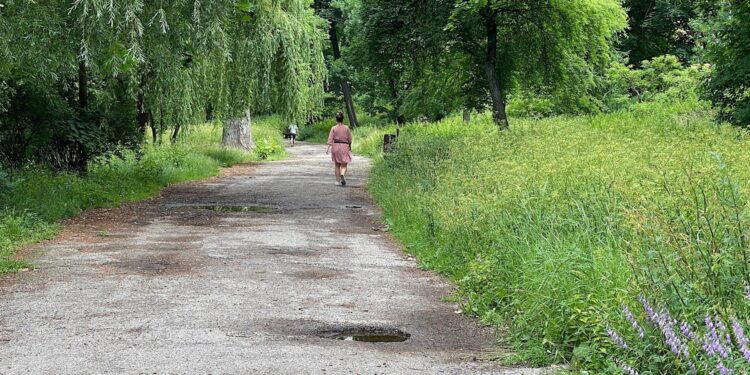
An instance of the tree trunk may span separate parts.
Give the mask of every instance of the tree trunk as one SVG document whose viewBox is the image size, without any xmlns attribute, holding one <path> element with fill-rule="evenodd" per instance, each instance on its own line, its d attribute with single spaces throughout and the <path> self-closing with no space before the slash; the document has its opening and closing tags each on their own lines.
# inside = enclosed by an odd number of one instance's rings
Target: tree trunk
<svg viewBox="0 0 750 375">
<path fill-rule="evenodd" d="M 148 85 L 148 84 L 153 76 L 153 72 L 143 66 L 141 66 L 139 70 L 139 79 L 136 100 L 136 117 L 138 130 L 141 136 L 145 136 L 147 126 L 153 121 L 153 117 L 150 108 L 147 108 L 146 97 L 145 97 Z M 153 131 L 155 128 L 154 124 L 150 124 Z"/>
<path fill-rule="evenodd" d="M 174 145 L 176 143 L 181 127 L 179 124 L 177 124 L 174 129 L 173 134 L 172 134 L 170 139 L 170 143 Z"/>
<path fill-rule="evenodd" d="M 351 90 L 349 84 L 345 79 L 341 79 L 340 82 L 345 101 L 348 117 L 350 124 L 350 128 L 356 128 L 358 125 L 358 121 L 353 103 L 352 95 Z"/>
<path fill-rule="evenodd" d="M 492 104 L 493 121 L 502 129 L 508 129 L 509 125 L 505 109 L 505 104 L 502 98 L 497 75 L 497 56 L 498 40 L 497 35 L 498 29 L 496 21 L 496 13 L 488 4 L 483 13 L 485 18 L 485 23 L 487 35 L 487 47 L 484 68 L 488 81 Z"/>
<path fill-rule="evenodd" d="M 88 104 L 88 86 L 87 69 L 86 65 L 84 61 L 80 61 L 78 69 L 78 89 L 79 109 L 85 109 Z"/>
<path fill-rule="evenodd" d="M 155 145 L 157 144 L 158 140 L 158 130 L 156 126 L 157 125 L 152 122 L 151 122 L 150 126 L 152 134 L 152 144 Z"/>
<path fill-rule="evenodd" d="M 206 115 L 206 121 L 209 122 L 213 121 L 214 117 L 214 110 L 213 106 L 211 102 L 209 102 L 206 106 L 206 111 L 205 109 Z"/>
<path fill-rule="evenodd" d="M 144 135 L 149 118 L 149 114 L 145 107 L 145 95 L 143 91 L 143 83 L 141 83 L 138 94 L 136 99 L 137 115 L 137 124 L 140 136 Z"/>
<path fill-rule="evenodd" d="M 391 115 L 394 119 L 398 120 L 402 115 L 400 114 L 402 101 L 397 83 L 394 79 L 390 79 L 388 83 L 389 88 L 393 99 L 393 109 Z"/>
<path fill-rule="evenodd" d="M 353 128 L 358 126 L 358 123 L 352 97 L 351 89 L 347 80 L 346 77 L 339 77 L 340 84 L 344 98 L 350 125 Z M 341 56 L 336 26 L 336 22 L 332 19 L 329 30 L 329 34 L 332 45 L 334 60 L 339 60 Z"/>
<path fill-rule="evenodd" d="M 225 147 L 240 148 L 248 151 L 254 148 L 254 144 L 251 132 L 251 115 L 249 111 L 246 111 L 244 118 L 234 118 L 227 120 L 223 128 L 222 145 Z"/>
<path fill-rule="evenodd" d="M 154 145 L 158 144 L 162 144 L 162 140 L 161 133 L 164 129 L 164 125 L 163 108 L 162 109 L 160 105 L 160 113 L 159 124 L 158 128 L 154 123 L 152 118 L 151 125 Z"/>
</svg>

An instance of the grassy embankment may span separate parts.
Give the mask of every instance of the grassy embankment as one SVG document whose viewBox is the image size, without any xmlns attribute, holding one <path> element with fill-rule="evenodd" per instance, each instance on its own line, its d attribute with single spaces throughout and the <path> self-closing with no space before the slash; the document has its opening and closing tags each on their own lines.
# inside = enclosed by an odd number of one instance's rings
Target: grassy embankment
<svg viewBox="0 0 750 375">
<path fill-rule="evenodd" d="M 476 314 L 485 322 L 504 327 L 520 355 L 505 360 L 535 363 L 570 362 L 575 368 L 620 374 L 628 365 L 643 373 L 684 373 L 691 363 L 716 369 L 718 359 L 703 352 L 701 339 L 691 341 L 664 317 L 667 311 L 699 333 L 710 331 L 702 322 L 707 315 L 723 320 L 728 328 L 734 315 L 745 328 L 750 307 L 744 289 L 748 282 L 747 229 L 750 225 L 746 198 L 750 192 L 750 136 L 743 130 L 716 124 L 703 103 L 643 104 L 627 111 L 587 117 L 560 117 L 541 120 L 513 119 L 510 131 L 498 132 L 485 115 L 468 124 L 455 117 L 438 123 L 408 125 L 403 131 L 397 150 L 383 159 L 379 154 L 384 129 L 362 128 L 356 130 L 354 150 L 376 158 L 369 188 L 382 209 L 392 232 L 426 268 L 437 270 L 457 282 L 468 313 Z M 694 359 L 670 355 L 669 331 L 675 331 Z M 741 372 L 745 367 L 737 338 L 732 365 Z M 641 297 L 661 313 L 654 318 L 639 301 Z M 629 348 L 621 348 L 612 336 L 623 338 Z M 624 306 L 636 316 L 629 323 Z M 636 326 L 646 329 L 642 338 Z"/>
<path fill-rule="evenodd" d="M 187 129 L 175 145 L 170 145 L 167 138 L 162 145 L 145 145 L 137 152 L 124 150 L 121 154 L 98 158 L 90 163 L 85 174 L 57 173 L 34 166 L 0 176 L 0 261 L 0 274 L 29 266 L 25 261 L 14 259 L 14 253 L 25 245 L 53 237 L 57 232 L 59 220 L 75 215 L 88 208 L 116 206 L 120 203 L 145 199 L 154 195 L 164 186 L 185 181 L 202 179 L 216 175 L 221 167 L 266 159 L 277 159 L 285 156 L 281 129 L 285 126 L 277 117 L 257 119 L 253 126 L 253 133 L 257 148 L 250 153 L 220 147 L 221 131 L 220 127 L 208 124 Z"/>
</svg>

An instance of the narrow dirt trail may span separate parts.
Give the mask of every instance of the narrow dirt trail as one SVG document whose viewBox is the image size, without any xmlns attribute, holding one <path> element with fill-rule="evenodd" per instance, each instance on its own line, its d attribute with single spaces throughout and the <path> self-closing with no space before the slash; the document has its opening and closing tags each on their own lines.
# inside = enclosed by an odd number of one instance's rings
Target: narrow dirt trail
<svg viewBox="0 0 750 375">
<path fill-rule="evenodd" d="M 478 327 L 473 320 L 455 312 L 456 304 L 440 300 L 452 292 L 449 284 L 429 272 L 418 270 L 414 261 L 399 250 L 387 233 L 378 230 L 379 217 L 364 189 L 368 160 L 355 157 L 346 188 L 333 186 L 331 166 L 322 146 L 298 145 L 286 161 L 232 169 L 221 178 L 167 188 L 159 198 L 110 210 L 93 210 L 68 223 L 59 239 L 38 246 L 34 262 L 39 269 L 6 277 L 0 283 L 0 374 L 41 373 L 276 374 L 419 374 L 454 373 L 537 374 L 537 370 L 499 368 L 490 360 L 495 341 L 491 331 Z M 330 339 L 336 329 L 364 327 L 401 329 L 411 335 L 406 341 L 376 343 Z"/>
</svg>

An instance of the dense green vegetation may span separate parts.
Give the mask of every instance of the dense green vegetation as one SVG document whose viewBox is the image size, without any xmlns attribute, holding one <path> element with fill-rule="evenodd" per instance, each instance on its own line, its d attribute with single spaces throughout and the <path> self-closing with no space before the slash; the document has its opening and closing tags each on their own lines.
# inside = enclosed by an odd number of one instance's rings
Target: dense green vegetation
<svg viewBox="0 0 750 375">
<path fill-rule="evenodd" d="M 354 151 L 376 158 L 370 189 L 383 210 L 391 230 L 423 266 L 446 274 L 458 284 L 465 311 L 506 330 L 518 353 L 502 360 L 537 364 L 570 363 L 574 369 L 605 373 L 690 373 L 694 366 L 698 374 L 725 369 L 740 373 L 750 370 L 746 337 L 750 312 L 750 250 L 746 244 L 748 178 L 747 131 L 718 122 L 709 102 L 700 100 L 701 82 L 711 70 L 703 65 L 683 66 L 677 57 L 663 56 L 645 62 L 636 70 L 620 66 L 609 71 L 611 113 L 585 116 L 550 116 L 552 104 L 535 98 L 517 98 L 514 104 L 514 124 L 509 131 L 498 131 L 487 113 L 467 123 L 458 114 L 440 121 L 404 125 L 395 151 L 382 156 L 382 135 L 395 132 L 395 126 L 365 126 L 354 130 Z M 712 342 L 728 351 L 726 357 L 704 348 Z"/>
<path fill-rule="evenodd" d="M 492 108 L 501 118 L 503 110 L 512 117 L 520 112 L 538 115 L 600 113 L 621 109 L 620 92 L 612 95 L 613 83 L 619 86 L 630 75 L 639 73 L 645 62 L 664 56 L 675 56 L 681 66 L 711 66 L 711 72 L 698 81 L 709 89 L 698 92 L 721 109 L 722 119 L 746 126 L 750 121 L 745 110 L 747 99 L 747 57 L 748 3 L 721 0 L 529 1 L 484 0 L 480 1 L 444 0 L 425 2 L 405 2 L 386 0 L 319 0 L 314 3 L 319 14 L 330 22 L 330 32 L 336 34 L 338 54 L 331 46 L 326 49 L 326 59 L 332 82 L 327 87 L 326 114 L 342 108 L 345 97 L 353 96 L 353 106 L 369 115 L 379 115 L 394 121 L 400 117 L 410 121 L 438 120 L 454 113 L 480 113 Z M 630 90 L 626 96 L 639 97 L 638 90 Z M 349 82 L 346 91 L 338 82 Z"/>
<path fill-rule="evenodd" d="M 747 337 L 750 296 L 747 145 L 750 120 L 750 1 L 706 0 L 239 0 L 146 2 L 139 0 L 0 0 L 0 272 L 25 266 L 12 255 L 21 245 L 53 236 L 56 221 L 84 210 L 147 197 L 166 184 L 213 175 L 219 166 L 282 155 L 279 136 L 290 121 L 303 125 L 299 139 L 324 142 L 336 111 L 345 110 L 355 130 L 355 151 L 377 158 L 371 187 L 395 233 L 425 266 L 449 275 L 459 284 L 466 311 L 507 330 L 519 356 L 505 360 L 538 363 L 568 362 L 574 369 L 599 373 L 748 373 L 750 364 L 750 341 Z M 394 151 L 381 158 L 382 135 L 395 133 L 396 123 L 406 124 Z M 277 117 L 252 120 L 275 112 Z"/>
<path fill-rule="evenodd" d="M 305 121 L 320 109 L 326 72 L 323 62 L 322 45 L 324 40 L 323 23 L 305 0 L 260 1 L 236 0 L 155 2 L 108 0 L 58 0 L 38 2 L 15 0 L 3 0 L 0 4 L 0 164 L 16 168 L 30 162 L 43 163 L 59 170 L 83 170 L 89 160 L 122 147 L 137 149 L 149 127 L 155 140 L 167 132 L 174 141 L 184 128 L 213 119 L 224 122 L 226 132 L 222 144 L 251 149 L 248 117 L 272 112 L 297 121 Z"/>
<path fill-rule="evenodd" d="M 658 325 L 645 323 L 647 315 L 637 297 L 642 296 L 657 308 L 666 308 L 676 320 L 699 324 L 706 316 L 745 319 L 750 311 L 744 288 L 748 283 L 748 256 L 744 229 L 750 224 L 745 213 L 750 186 L 749 134 L 726 125 L 717 127 L 704 103 L 684 102 L 670 104 L 645 104 L 611 114 L 586 117 L 555 117 L 543 120 L 519 119 L 510 131 L 497 131 L 487 115 L 466 124 L 456 116 L 437 123 L 405 126 L 396 150 L 376 164 L 370 187 L 392 231 L 422 265 L 448 275 L 459 284 L 466 311 L 480 316 L 485 322 L 506 326 L 513 342 L 521 349 L 518 359 L 540 364 L 563 361 L 599 372 L 619 372 L 619 365 L 629 365 L 641 373 L 686 373 L 691 362 L 678 355 L 672 355 Z M 694 364 L 715 367 L 714 359 L 702 352 L 701 343 L 684 339 Z M 750 370 L 737 343 L 724 365 L 738 372 Z M 360 129 L 355 150 L 371 152 L 382 138 L 376 136 L 365 137 L 366 129 Z M 628 306 L 649 333 L 642 339 L 625 318 L 623 306 Z M 607 331 L 612 329 L 628 343 L 630 350 L 620 349 Z M 697 325 L 694 331 L 702 333 L 706 325 Z"/>
<path fill-rule="evenodd" d="M 88 208 L 116 206 L 121 203 L 148 198 L 156 194 L 161 187 L 180 182 L 205 178 L 217 174 L 219 168 L 245 162 L 283 157 L 284 152 L 280 129 L 284 123 L 278 118 L 270 117 L 257 122 L 253 130 L 257 145 L 253 153 L 219 146 L 222 130 L 220 126 L 213 124 L 191 127 L 174 146 L 166 142 L 160 145 L 147 144 L 137 150 L 122 149 L 99 157 L 89 162 L 85 174 L 69 173 L 57 173 L 40 165 L 30 165 L 20 170 L 0 173 L 0 269 L 1 273 L 29 266 L 13 257 L 14 252 L 26 244 L 55 236 L 58 220 L 75 215 Z"/>
</svg>

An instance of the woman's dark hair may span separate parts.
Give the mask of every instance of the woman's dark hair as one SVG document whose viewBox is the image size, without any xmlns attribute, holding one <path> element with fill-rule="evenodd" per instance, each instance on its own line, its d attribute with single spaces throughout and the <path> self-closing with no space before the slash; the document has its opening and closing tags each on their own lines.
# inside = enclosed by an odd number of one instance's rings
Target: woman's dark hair
<svg viewBox="0 0 750 375">
<path fill-rule="evenodd" d="M 339 122 L 343 122 L 344 118 L 344 114 L 341 112 L 337 112 L 336 115 L 336 121 Z"/>
</svg>

